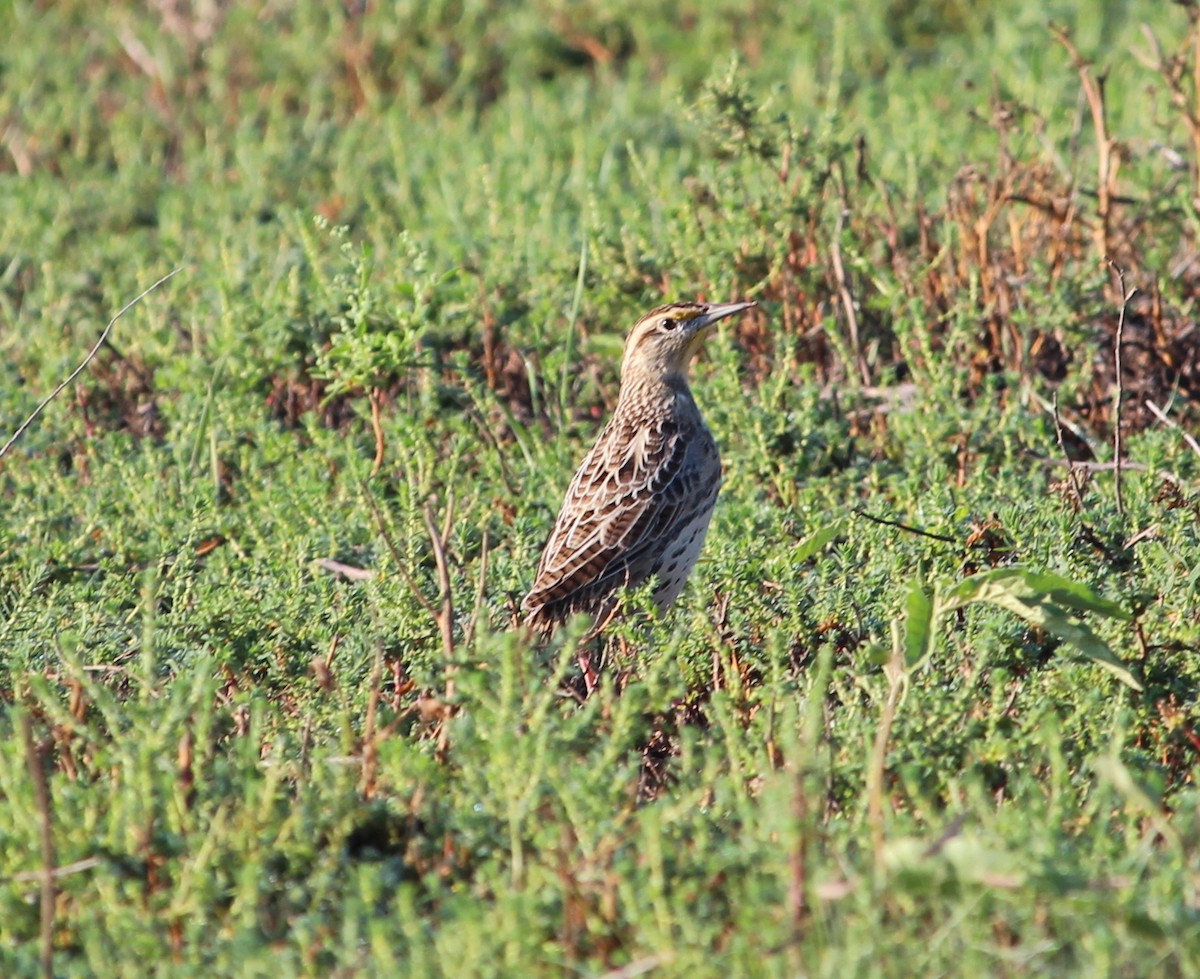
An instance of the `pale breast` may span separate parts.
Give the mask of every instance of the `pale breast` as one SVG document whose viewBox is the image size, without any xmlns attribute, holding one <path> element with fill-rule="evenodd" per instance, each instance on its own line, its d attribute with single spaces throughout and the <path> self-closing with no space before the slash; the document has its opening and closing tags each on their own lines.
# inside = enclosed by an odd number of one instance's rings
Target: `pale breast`
<svg viewBox="0 0 1200 979">
<path fill-rule="evenodd" d="M 690 440 L 688 464 L 693 473 L 694 497 L 689 501 L 693 506 L 687 519 L 681 522 L 661 549 L 648 577 L 656 576 L 659 583 L 652 597 L 660 610 L 664 610 L 674 603 L 681 592 L 697 561 L 705 539 L 721 483 L 721 466 L 717 446 L 706 426 L 700 421 Z"/>
<path fill-rule="evenodd" d="M 660 610 L 665 610 L 676 601 L 694 567 L 702 548 L 714 508 L 710 505 L 699 510 L 693 518 L 681 528 L 679 533 L 664 550 L 653 572 L 659 582 L 653 596 L 654 601 Z"/>
</svg>

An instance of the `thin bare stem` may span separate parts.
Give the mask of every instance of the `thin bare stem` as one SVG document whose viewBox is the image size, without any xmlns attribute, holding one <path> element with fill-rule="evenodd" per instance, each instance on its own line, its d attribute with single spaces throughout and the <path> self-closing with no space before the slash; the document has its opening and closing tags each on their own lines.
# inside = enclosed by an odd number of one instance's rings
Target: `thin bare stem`
<svg viewBox="0 0 1200 979">
<path fill-rule="evenodd" d="M 105 863 L 101 857 L 92 856 L 54 868 L 51 875 L 56 879 L 84 872 L 101 866 Z M 5 879 L 0 878 L 3 883 L 18 883 L 41 882 L 45 875 L 45 868 L 30 872 L 19 872 Z"/>
<path fill-rule="evenodd" d="M 1084 59 L 1073 44 L 1064 28 L 1052 24 L 1049 28 L 1066 51 L 1078 73 L 1090 111 L 1097 145 L 1097 223 L 1093 231 L 1098 260 L 1102 262 L 1110 260 L 1111 205 L 1119 159 L 1114 153 L 1117 141 L 1110 137 L 1107 129 L 1103 74 L 1097 78 L 1093 73 L 1091 64 Z"/>
<path fill-rule="evenodd" d="M 381 417 L 381 406 L 382 392 L 377 388 L 372 388 L 368 397 L 371 414 L 371 423 L 376 445 L 370 476 L 375 477 L 383 466 L 386 446 Z"/>
<path fill-rule="evenodd" d="M 860 508 L 854 508 L 853 512 L 857 515 L 874 523 L 895 528 L 920 536 L 948 543 L 957 544 L 958 540 L 952 537 L 931 532 L 897 521 L 872 515 Z"/>
<path fill-rule="evenodd" d="M 410 574 L 392 536 L 385 517 L 365 481 L 360 484 L 375 519 L 376 524 L 393 559 L 395 565 L 416 600 L 436 620 L 437 611 L 418 586 Z"/>
<path fill-rule="evenodd" d="M 435 522 L 431 508 L 427 506 L 422 510 L 439 580 L 439 606 L 433 615 L 440 631 L 446 664 L 444 699 L 449 713 L 455 694 L 455 682 L 456 670 L 453 663 L 455 650 L 453 597 L 447 548 L 453 521 L 455 502 L 452 494 L 447 498 L 446 510 L 440 531 Z M 449 729 L 448 714 L 443 719 L 439 733 L 436 753 L 439 760 L 445 760 L 448 747 Z"/>
<path fill-rule="evenodd" d="M 1089 473 L 1108 472 L 1118 468 L 1115 462 L 1079 461 L 1072 462 L 1041 455 L 1032 451 L 1026 450 L 1024 454 L 1047 465 L 1060 467 L 1064 466 Z M 1170 482 L 1177 486 L 1182 485 L 1183 481 L 1179 476 L 1169 471 L 1160 469 L 1155 471 L 1157 478 Z M 1144 464 L 1128 460 L 1123 460 L 1119 468 L 1128 471 L 1146 472 L 1151 470 Z"/>
<path fill-rule="evenodd" d="M 1066 450 L 1062 425 L 1058 409 L 1057 390 L 1053 396 L 1052 402 L 1053 418 L 1057 443 L 1060 451 L 1063 455 L 1063 459 L 1068 469 L 1068 481 L 1076 506 L 1076 512 L 1080 512 L 1084 509 L 1084 505 L 1076 469 L 1069 457 Z"/>
<path fill-rule="evenodd" d="M 1188 11 L 1192 46 L 1193 89 L 1190 104 L 1186 106 L 1185 117 L 1188 123 L 1193 142 L 1193 165 L 1196 182 L 1195 193 L 1200 199 L 1200 14 L 1193 5 Z"/>
<path fill-rule="evenodd" d="M 1123 370 L 1122 353 L 1124 328 L 1129 302 L 1136 293 L 1136 288 L 1126 289 L 1124 270 L 1118 265 L 1110 260 L 1109 264 L 1116 277 L 1122 299 L 1114 341 L 1114 360 L 1115 382 L 1114 407 L 1114 461 L 1116 465 L 1114 472 L 1115 502 L 1118 515 L 1123 513 L 1121 466 L 1122 437 L 1121 430 L 1123 395 Z"/>
<path fill-rule="evenodd" d="M 831 243 L 830 256 L 840 299 L 847 319 L 847 326 L 858 372 L 864 385 L 870 386 L 872 382 L 869 368 L 862 350 L 857 314 L 846 276 L 842 257 L 840 241 L 848 211 L 845 207 L 839 212 L 837 224 Z"/>
<path fill-rule="evenodd" d="M 53 979 L 54 928 L 57 893 L 56 872 L 57 857 L 53 833 L 53 819 L 49 788 L 44 767 L 43 748 L 35 741 L 31 714 L 24 712 L 21 724 L 28 770 L 33 784 L 37 809 L 40 817 L 40 834 L 42 865 L 40 876 L 41 885 L 40 902 L 41 927 L 40 966 L 44 979 Z"/>
<path fill-rule="evenodd" d="M 117 321 L 134 306 L 182 270 L 181 265 L 159 279 L 120 309 L 107 324 L 99 338 L 83 360 L 68 377 L 59 384 L 35 409 L 0 449 L 1 460 L 49 404 L 85 370 L 108 339 Z"/>
<path fill-rule="evenodd" d="M 900 696 L 905 682 L 902 654 L 895 650 L 886 668 L 889 685 L 887 697 L 874 741 L 868 775 L 868 821 L 871 828 L 873 847 L 877 868 L 881 866 L 884 835 L 883 818 L 883 780 L 888 746 Z"/>
<path fill-rule="evenodd" d="M 440 531 L 434 521 L 431 509 L 427 506 L 422 510 L 438 576 L 439 588 L 439 605 L 434 615 L 441 636 L 444 655 L 448 661 L 453 659 L 455 648 L 453 629 L 454 622 L 452 589 L 446 545 L 448 540 L 454 505 L 452 496 L 447 505 L 447 512 L 443 526 Z"/>
<path fill-rule="evenodd" d="M 1143 403 L 1158 419 L 1169 427 L 1179 429 L 1181 435 L 1184 440 L 1194 452 L 1200 455 L 1200 441 L 1180 427 L 1178 423 L 1167 415 L 1166 411 L 1147 398 Z"/>
<path fill-rule="evenodd" d="M 463 642 L 468 648 L 472 645 L 477 632 L 479 622 L 483 614 L 489 563 L 489 551 L 490 543 L 487 529 L 483 530 L 477 584 L 474 600 L 472 614 L 464 630 Z"/>
<path fill-rule="evenodd" d="M 360 790 L 364 799 L 369 800 L 375 796 L 378 777 L 378 738 L 377 725 L 383 665 L 383 645 L 376 628 L 376 650 L 369 683 L 368 699 L 361 755 L 361 777 Z"/>
</svg>

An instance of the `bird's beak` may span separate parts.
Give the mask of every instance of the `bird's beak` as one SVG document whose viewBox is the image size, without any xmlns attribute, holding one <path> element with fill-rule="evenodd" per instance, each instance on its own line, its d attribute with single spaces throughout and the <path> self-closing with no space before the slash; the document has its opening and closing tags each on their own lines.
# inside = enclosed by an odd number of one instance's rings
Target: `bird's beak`
<svg viewBox="0 0 1200 979">
<path fill-rule="evenodd" d="M 751 301 L 743 302 L 708 304 L 704 313 L 693 322 L 693 331 L 698 334 L 723 319 L 757 306 L 757 302 Z"/>
</svg>

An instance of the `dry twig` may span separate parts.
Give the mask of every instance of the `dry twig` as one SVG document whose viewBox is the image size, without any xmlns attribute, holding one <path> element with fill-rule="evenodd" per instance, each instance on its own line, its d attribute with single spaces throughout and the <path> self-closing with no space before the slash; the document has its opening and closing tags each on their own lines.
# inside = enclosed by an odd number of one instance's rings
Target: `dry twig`
<svg viewBox="0 0 1200 979">
<path fill-rule="evenodd" d="M 895 649 L 885 669 L 889 685 L 888 693 L 873 745 L 867 777 L 868 797 L 868 820 L 871 829 L 873 848 L 877 869 L 882 866 L 884 834 L 883 817 L 883 788 L 887 751 L 900 697 L 906 683 L 903 659 Z"/>
<path fill-rule="evenodd" d="M 1178 110 L 1188 129 L 1192 142 L 1193 157 L 1191 167 L 1195 194 L 1200 199 L 1200 5 L 1193 3 L 1181 3 L 1186 9 L 1189 22 L 1188 32 L 1177 54 L 1166 56 L 1157 38 L 1148 25 L 1142 24 L 1142 32 L 1150 46 L 1152 57 L 1147 57 L 1138 51 L 1134 52 L 1142 63 L 1160 75 L 1170 93 L 1172 105 Z M 1188 69 L 1189 57 L 1191 62 L 1190 80 Z"/>
<path fill-rule="evenodd" d="M 453 595 L 447 547 L 453 522 L 454 510 L 454 498 L 452 492 L 447 499 L 446 510 L 441 528 L 436 525 L 431 508 L 427 506 L 422 510 L 439 580 L 439 607 L 432 613 L 440 631 L 446 664 L 444 699 L 447 705 L 452 705 L 455 693 L 455 669 L 453 662 L 455 652 Z M 438 759 L 445 760 L 449 735 L 448 715 L 442 722 L 438 738 L 437 753 Z"/>
<path fill-rule="evenodd" d="M 1105 75 L 1095 77 L 1091 64 L 1084 59 L 1071 41 L 1065 29 L 1052 23 L 1050 29 L 1060 44 L 1064 47 L 1077 71 L 1090 109 L 1097 145 L 1097 223 L 1093 231 L 1098 260 L 1102 262 L 1110 260 L 1111 206 L 1120 156 L 1114 152 L 1118 142 L 1108 134 L 1104 91 Z"/>
<path fill-rule="evenodd" d="M 840 240 L 849 210 L 844 206 L 839 212 L 837 224 L 831 243 L 830 256 L 840 299 L 846 315 L 849 334 L 857 368 L 863 384 L 869 386 L 872 382 L 870 371 L 863 353 L 855 304 L 849 288 L 842 258 Z"/>
<path fill-rule="evenodd" d="M 1116 277 L 1122 299 L 1114 341 L 1114 362 L 1115 382 L 1113 430 L 1115 467 L 1114 471 L 1116 508 L 1118 514 L 1123 514 L 1123 506 L 1121 474 L 1122 470 L 1121 461 L 1121 418 L 1123 397 L 1122 360 L 1123 336 L 1129 302 L 1136 293 L 1136 288 L 1126 289 L 1124 271 L 1120 266 L 1113 262 L 1108 262 Z"/>
<path fill-rule="evenodd" d="M 954 544 L 959 543 L 956 538 L 928 531 L 897 521 L 872 515 L 861 508 L 856 507 L 852 511 L 857 515 L 877 524 L 902 530 L 916 535 Z"/>
<path fill-rule="evenodd" d="M 1169 427 L 1179 429 L 1182 437 L 1193 451 L 1200 455 L 1200 442 L 1188 432 L 1182 429 L 1176 421 L 1168 416 L 1165 410 L 1149 399 L 1145 399 L 1144 404 L 1158 419 Z"/>
<path fill-rule="evenodd" d="M 362 741 L 360 790 L 364 799 L 369 800 L 374 797 L 378 779 L 378 739 L 377 724 L 383 663 L 383 645 L 376 627 L 376 652 L 370 677 L 367 708 Z"/>
<path fill-rule="evenodd" d="M 371 423 L 376 445 L 372 466 L 370 473 L 370 477 L 376 476 L 382 467 L 384 461 L 386 446 L 381 417 L 381 406 L 382 392 L 377 388 L 372 388 L 368 395 L 371 414 Z"/>
<path fill-rule="evenodd" d="M 99 338 L 83 360 L 68 377 L 59 384 L 35 409 L 0 449 L 0 460 L 6 455 L 12 447 L 52 401 L 84 371 L 107 341 L 117 321 L 130 309 L 182 270 L 180 265 L 147 288 L 118 311 L 107 324 Z"/>
<path fill-rule="evenodd" d="M 1084 507 L 1078 476 L 1075 466 L 1067 453 L 1063 433 L 1063 429 L 1058 408 L 1057 392 L 1055 392 L 1052 401 L 1053 418 L 1057 443 L 1060 451 L 1063 455 L 1063 460 L 1068 468 L 1068 482 L 1075 504 L 1077 513 L 1082 511 Z"/>
<path fill-rule="evenodd" d="M 56 873 L 57 858 L 53 832 L 53 819 L 50 794 L 43 761 L 44 746 L 34 740 L 32 716 L 26 711 L 22 716 L 21 724 L 28 769 L 35 793 L 35 800 L 40 817 L 40 834 L 42 865 L 40 876 L 41 885 L 40 904 L 41 926 L 40 966 L 44 978 L 53 979 L 54 973 L 53 961 L 55 910 L 57 896 Z"/>
</svg>

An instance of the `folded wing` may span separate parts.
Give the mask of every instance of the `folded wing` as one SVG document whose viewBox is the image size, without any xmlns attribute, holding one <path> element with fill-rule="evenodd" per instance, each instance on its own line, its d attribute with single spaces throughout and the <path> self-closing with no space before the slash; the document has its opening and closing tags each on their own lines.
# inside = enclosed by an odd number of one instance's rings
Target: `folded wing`
<svg viewBox="0 0 1200 979">
<path fill-rule="evenodd" d="M 653 571 L 656 558 L 682 527 L 686 526 L 698 509 L 711 504 L 709 487 L 703 486 L 699 467 L 687 465 L 687 455 L 695 440 L 682 438 L 678 426 L 668 422 L 633 434 L 605 431 L 577 471 L 544 551 L 533 586 L 522 604 L 530 624 L 546 626 L 559 622 L 578 612 L 594 612 L 621 587 L 641 585 Z"/>
</svg>

